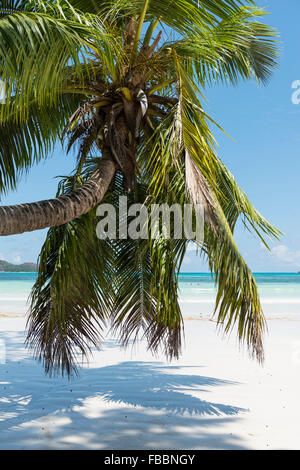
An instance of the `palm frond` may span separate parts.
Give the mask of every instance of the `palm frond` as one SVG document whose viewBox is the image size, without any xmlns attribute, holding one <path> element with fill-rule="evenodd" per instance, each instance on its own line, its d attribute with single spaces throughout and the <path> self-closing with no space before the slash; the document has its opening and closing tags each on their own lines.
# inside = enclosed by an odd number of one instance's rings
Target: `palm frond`
<svg viewBox="0 0 300 470">
<path fill-rule="evenodd" d="M 247 0 L 243 1 L 237 0 L 201 0 L 201 3 L 196 0 L 176 0 L 176 2 L 172 2 L 172 8 L 170 8 L 170 0 L 149 0 L 146 17 L 146 21 L 159 18 L 161 22 L 181 33 L 199 29 L 205 24 L 213 24 L 219 19 L 231 13 L 231 14 L 243 4 L 253 4 L 252 0 Z M 91 1 L 85 0 L 70 0 L 70 3 L 76 8 L 84 12 L 92 13 L 110 20 L 124 18 L 130 16 L 138 16 L 142 14 L 146 0 L 117 0 L 113 2 L 109 0 L 95 0 Z"/>
<path fill-rule="evenodd" d="M 100 19 L 91 18 L 72 11 L 67 16 L 65 10 L 43 2 L 37 2 L 39 11 L 31 11 L 19 12 L 0 19 L 0 76 L 6 87 L 6 106 L 2 108 L 1 117 L 2 122 L 9 117 L 15 107 L 19 108 L 19 113 L 24 116 L 28 115 L 30 102 L 33 96 L 40 105 L 52 105 L 58 98 L 58 92 L 69 85 L 68 92 L 70 92 L 70 83 L 75 80 L 75 87 L 84 89 L 88 77 L 92 79 L 95 68 L 87 51 L 86 41 L 102 44 L 98 51 L 98 55 L 104 64 L 106 60 L 105 50 L 116 50 L 114 40 L 106 31 Z M 68 77 L 66 73 L 67 70 L 72 71 L 72 75 Z"/>
<path fill-rule="evenodd" d="M 98 348 L 101 344 L 101 332 L 108 318 L 113 299 L 113 293 L 111 289 L 111 259 L 113 255 L 108 242 L 98 240 L 95 234 L 95 214 L 93 211 L 65 225 L 51 228 L 48 233 L 39 258 L 39 267 L 38 276 L 31 294 L 31 305 L 28 323 L 27 345 L 32 349 L 35 356 L 43 362 L 46 372 L 50 374 L 60 372 L 69 376 L 77 372 L 78 355 L 86 356 L 90 351 L 91 345 Z M 62 181 L 59 187 L 59 194 L 67 193 L 74 188 L 74 183 L 81 184 L 81 178 L 73 177 Z"/>
<path fill-rule="evenodd" d="M 217 287 L 217 294 L 215 311 L 217 315 L 218 324 L 225 333 L 229 333 L 237 325 L 238 337 L 241 343 L 247 345 L 250 355 L 262 363 L 264 359 L 263 337 L 266 327 L 266 323 L 261 306 L 257 284 L 251 271 L 243 258 L 239 252 L 225 218 L 219 208 L 218 212 L 220 225 L 217 234 L 207 226 L 204 243 L 202 250 L 206 254 L 211 271 L 215 276 L 215 280 Z"/>
<path fill-rule="evenodd" d="M 214 27 L 188 36 L 182 39 L 165 45 L 166 49 L 173 47 L 181 59 L 185 69 L 191 78 L 195 75 L 196 80 L 203 86 L 219 83 L 237 84 L 239 79 L 249 79 L 254 78 L 259 82 L 267 82 L 277 64 L 278 53 L 275 38 L 279 36 L 276 31 L 268 26 L 252 19 L 265 15 L 264 11 L 256 7 L 246 8 L 242 6 L 239 10 L 218 22 Z"/>
<path fill-rule="evenodd" d="M 218 195 L 219 202 L 225 215 L 231 230 L 233 233 L 237 220 L 241 218 L 244 225 L 249 231 L 254 231 L 268 250 L 268 247 L 267 239 L 279 239 L 282 234 L 282 232 L 275 227 L 260 214 L 258 210 L 254 208 L 245 192 L 239 187 L 234 177 L 221 160 L 216 157 L 215 164 L 216 184 L 219 189 Z"/>
<path fill-rule="evenodd" d="M 179 150 L 174 161 L 169 137 L 174 127 L 174 121 L 179 119 L 176 107 L 156 128 L 148 144 L 155 150 L 148 160 L 151 176 L 149 185 L 152 194 L 165 199 L 169 188 L 167 181 L 172 177 L 172 172 L 176 172 L 177 178 L 186 181 L 187 191 L 194 205 L 199 204 L 204 205 L 205 227 L 203 243 L 199 247 L 201 252 L 207 256 L 211 271 L 215 273 L 218 290 L 216 309 L 218 313 L 218 322 L 227 333 L 237 324 L 238 336 L 241 342 L 246 342 L 252 355 L 263 360 L 262 337 L 265 325 L 257 288 L 253 275 L 239 252 L 233 237 L 233 231 L 236 219 L 243 214 L 256 229 L 262 239 L 264 234 L 273 235 L 278 234 L 277 230 L 264 220 L 245 197 L 230 173 L 226 173 L 223 165 L 215 154 L 212 136 L 208 127 L 205 113 L 201 113 L 201 105 L 192 87 L 186 85 L 187 80 L 184 70 L 178 65 L 179 80 L 180 122 L 182 143 L 178 146 Z M 183 155 L 185 155 L 185 175 L 178 170 L 182 165 Z"/>
<path fill-rule="evenodd" d="M 27 171 L 33 164 L 40 161 L 50 155 L 54 148 L 55 144 L 59 141 L 61 130 L 69 117 L 79 105 L 81 96 L 64 94 L 60 96 L 57 102 L 53 105 L 41 107 L 34 100 L 30 103 L 28 115 L 27 119 L 22 119 L 18 111 L 11 115 L 0 127 L 0 192 L 5 192 L 10 189 L 15 189 L 17 182 L 23 171 Z M 1 104 L 0 107 L 6 106 L 5 104 Z"/>
<path fill-rule="evenodd" d="M 122 344 L 127 345 L 131 340 L 135 341 L 142 338 L 146 338 L 148 349 L 154 353 L 161 349 L 167 358 L 178 357 L 181 347 L 183 328 L 183 320 L 178 300 L 178 280 L 177 276 L 186 246 L 186 240 L 166 240 L 160 236 L 154 240 L 149 237 L 144 239 L 135 239 L 117 240 L 115 246 L 116 257 L 115 264 L 115 285 L 116 297 L 112 315 L 113 325 L 113 330 L 119 334 Z M 144 204 L 148 211 L 148 200 L 147 187 L 139 183 L 130 202 Z M 151 231 L 151 221 L 147 220 L 147 230 Z"/>
<path fill-rule="evenodd" d="M 19 11 L 23 11 L 26 6 L 26 0 L 2 0 L 0 6 L 0 18 L 7 16 Z"/>
</svg>

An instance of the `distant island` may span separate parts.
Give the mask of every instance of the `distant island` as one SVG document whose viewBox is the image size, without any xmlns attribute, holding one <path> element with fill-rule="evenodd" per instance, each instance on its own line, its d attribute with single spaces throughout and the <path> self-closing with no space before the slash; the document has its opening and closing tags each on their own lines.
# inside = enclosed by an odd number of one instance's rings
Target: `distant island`
<svg viewBox="0 0 300 470">
<path fill-rule="evenodd" d="M 34 263 L 25 263 L 17 265 L 15 265 L 6 261 L 2 260 L 0 260 L 0 272 L 37 272 L 37 265 Z"/>
</svg>

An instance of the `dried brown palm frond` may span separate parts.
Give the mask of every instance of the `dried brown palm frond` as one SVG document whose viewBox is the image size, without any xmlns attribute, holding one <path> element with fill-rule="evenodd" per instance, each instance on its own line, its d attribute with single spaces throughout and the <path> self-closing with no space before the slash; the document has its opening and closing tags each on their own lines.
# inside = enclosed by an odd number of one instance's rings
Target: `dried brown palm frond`
<svg viewBox="0 0 300 470">
<path fill-rule="evenodd" d="M 215 211 L 214 203 L 211 190 L 205 178 L 200 169 L 193 160 L 188 151 L 189 150 L 185 150 L 185 171 L 186 185 L 187 191 L 195 209 L 197 212 L 197 205 L 203 207 L 205 220 L 212 228 L 216 232 L 218 227 L 218 223 L 217 218 Z"/>
</svg>

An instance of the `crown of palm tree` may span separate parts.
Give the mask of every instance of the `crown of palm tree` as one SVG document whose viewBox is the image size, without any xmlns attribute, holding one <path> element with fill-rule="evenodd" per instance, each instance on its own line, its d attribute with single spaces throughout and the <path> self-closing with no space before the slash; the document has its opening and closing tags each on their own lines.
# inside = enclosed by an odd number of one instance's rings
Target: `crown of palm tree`
<svg viewBox="0 0 300 470">
<path fill-rule="evenodd" d="M 18 176 L 50 153 L 59 138 L 66 142 L 67 151 L 76 146 L 78 159 L 74 173 L 62 179 L 56 199 L 0 208 L 0 235 L 6 235 L 50 227 L 39 261 L 39 274 L 33 290 L 29 320 L 28 343 L 45 365 L 47 371 L 60 370 L 69 374 L 76 369 L 76 350 L 86 353 L 91 345 L 99 346 L 103 326 L 108 319 L 120 334 L 123 344 L 143 333 L 151 350 L 155 351 L 162 346 L 166 355 L 171 357 L 179 355 L 183 323 L 177 295 L 178 273 L 189 240 L 98 240 L 95 235 L 95 207 L 102 199 L 118 206 L 118 196 L 126 192 L 131 202 L 156 203 L 204 204 L 205 234 L 199 250 L 208 260 L 218 287 L 216 307 L 219 325 L 227 332 L 237 323 L 239 338 L 260 361 L 263 357 L 262 337 L 265 323 L 254 278 L 238 250 L 233 237 L 234 228 L 239 218 L 265 242 L 265 237 L 278 237 L 279 232 L 259 214 L 216 154 L 210 126 L 215 124 L 203 109 L 205 86 L 223 83 L 235 84 L 240 80 L 253 79 L 265 83 L 276 64 L 276 32 L 256 19 L 265 13 L 251 1 L 217 0 L 135 0 L 100 1 L 75 0 L 37 1 L 5 1 L 0 9 L 0 76 L 5 86 L 5 103 L 0 104 L 0 189 L 5 191 L 16 187 Z"/>
</svg>

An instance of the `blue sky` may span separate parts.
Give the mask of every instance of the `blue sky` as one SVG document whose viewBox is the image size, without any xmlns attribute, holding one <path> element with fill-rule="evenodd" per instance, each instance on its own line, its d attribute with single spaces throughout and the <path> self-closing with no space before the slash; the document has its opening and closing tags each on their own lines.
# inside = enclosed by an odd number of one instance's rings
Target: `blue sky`
<svg viewBox="0 0 300 470">
<path fill-rule="evenodd" d="M 299 182 L 300 168 L 300 105 L 292 104 L 292 83 L 300 78 L 300 58 L 299 49 L 300 41 L 299 26 L 300 4 L 299 0 L 289 0 L 283 4 L 282 0 L 258 1 L 258 4 L 271 13 L 263 21 L 277 28 L 281 35 L 281 54 L 278 69 L 266 87 L 258 87 L 255 82 L 242 83 L 237 87 L 221 87 L 208 89 L 206 93 L 207 100 L 206 110 L 226 131 L 234 140 L 228 138 L 215 129 L 214 133 L 217 139 L 219 156 L 233 173 L 240 186 L 244 189 L 258 210 L 285 234 L 280 241 L 271 242 L 272 254 L 268 253 L 262 246 L 259 240 L 239 227 L 236 233 L 236 239 L 241 251 L 254 272 L 292 272 L 300 270 L 300 186 Z M 28 176 L 21 181 L 17 190 L 2 198 L 1 204 L 6 205 L 44 199 L 55 196 L 57 181 L 54 176 L 70 173 L 74 165 L 73 155 L 66 156 L 58 146 L 52 157 L 29 172 Z M 0 258 L 17 263 L 36 260 L 46 232 L 44 230 L 25 234 L 0 238 Z M 195 254 L 191 247 L 185 258 L 182 271 L 189 272 L 207 271 L 207 266 Z"/>
</svg>

